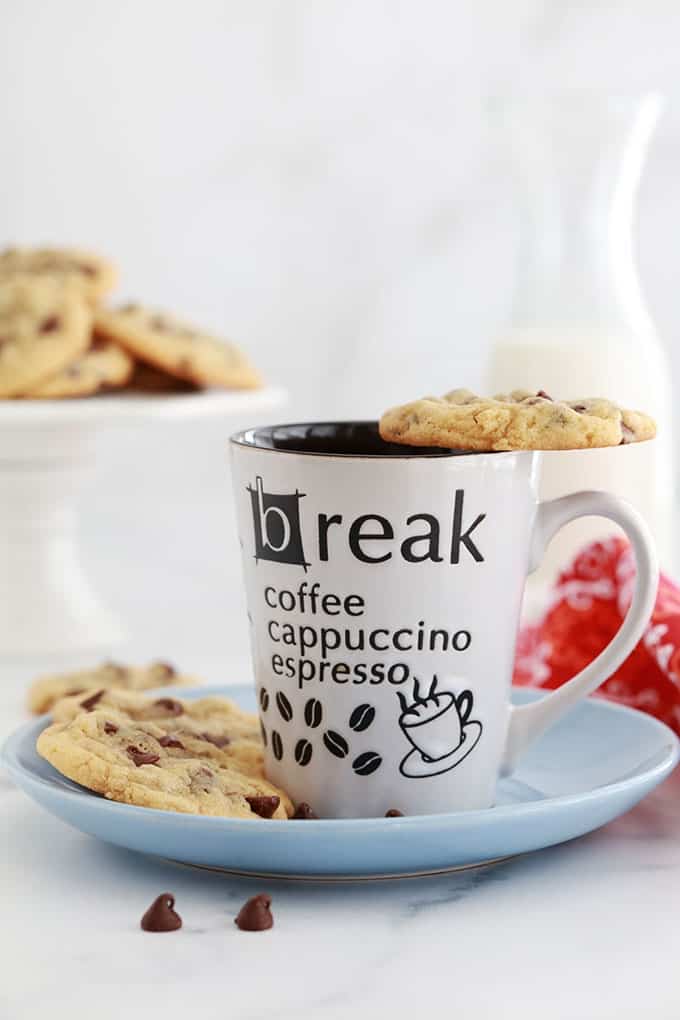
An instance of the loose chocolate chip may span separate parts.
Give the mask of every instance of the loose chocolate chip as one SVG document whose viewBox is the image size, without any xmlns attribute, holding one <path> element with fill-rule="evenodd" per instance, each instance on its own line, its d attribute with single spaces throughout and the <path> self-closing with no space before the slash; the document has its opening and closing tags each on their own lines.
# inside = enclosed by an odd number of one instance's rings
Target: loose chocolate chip
<svg viewBox="0 0 680 1020">
<path fill-rule="evenodd" d="M 388 810 L 385 814 L 385 818 L 403 817 L 403 812 L 397 809 L 393 808 Z"/>
<path fill-rule="evenodd" d="M 175 899 L 171 893 L 164 893 L 157 897 L 143 916 L 140 923 L 143 930 L 150 932 L 164 932 L 178 930 L 182 925 L 181 917 L 174 911 Z"/>
<path fill-rule="evenodd" d="M 274 730 L 271 735 L 272 749 L 275 758 L 280 761 L 283 756 L 283 743 L 281 737 L 278 732 Z"/>
<path fill-rule="evenodd" d="M 178 716 L 184 713 L 184 708 L 182 704 L 174 699 L 166 697 L 154 700 L 153 705 L 166 710 L 170 716 Z"/>
<path fill-rule="evenodd" d="M 146 752 L 132 745 L 131 745 L 126 748 L 127 753 L 137 767 L 147 764 L 155 764 L 160 760 L 160 756 L 152 752 Z"/>
<path fill-rule="evenodd" d="M 80 702 L 80 707 L 87 711 L 87 712 L 92 711 L 104 694 L 106 690 L 102 689 L 95 692 L 84 700 Z"/>
<path fill-rule="evenodd" d="M 382 757 L 375 752 L 368 751 L 357 756 L 352 763 L 352 768 L 357 775 L 368 776 L 377 770 L 382 765 Z"/>
<path fill-rule="evenodd" d="M 375 709 L 371 706 L 367 704 L 361 704 L 351 714 L 349 721 L 350 728 L 357 732 L 361 732 L 367 729 L 372 723 L 375 717 Z"/>
<path fill-rule="evenodd" d="M 349 746 L 345 738 L 334 730 L 328 730 L 323 736 L 323 741 L 328 751 L 337 757 L 342 758 L 346 757 L 349 752 Z"/>
<path fill-rule="evenodd" d="M 184 749 L 184 744 L 176 737 L 170 734 L 165 734 L 159 738 L 158 743 L 165 748 L 173 748 Z"/>
<path fill-rule="evenodd" d="M 214 736 L 208 733 L 201 733 L 199 737 L 219 748 L 223 748 L 231 743 L 229 737 L 222 735 L 216 735 Z"/>
<path fill-rule="evenodd" d="M 319 818 L 306 802 L 302 802 L 297 805 L 295 812 L 292 816 L 292 820 L 314 820 Z"/>
<path fill-rule="evenodd" d="M 118 732 L 118 727 L 114 724 L 108 721 L 104 722 L 104 732 L 107 734 L 112 735 Z"/>
<path fill-rule="evenodd" d="M 58 316 L 50 316 L 42 321 L 39 328 L 39 333 L 44 334 L 56 331 L 60 325 L 60 320 Z"/>
<path fill-rule="evenodd" d="M 274 921 L 271 911 L 271 898 L 265 894 L 258 894 L 247 901 L 243 906 L 234 921 L 240 930 L 249 931 L 263 931 L 273 927 Z"/>
<path fill-rule="evenodd" d="M 264 713 L 267 711 L 269 703 L 269 695 L 267 690 L 263 687 L 260 691 L 259 696 L 259 701 L 261 709 Z"/>
<path fill-rule="evenodd" d="M 280 803 L 280 798 L 276 796 L 257 795 L 244 797 L 250 806 L 252 811 L 257 815 L 266 819 L 271 818 L 277 809 Z"/>
<path fill-rule="evenodd" d="M 537 391 L 536 396 L 537 396 L 552 402 L 553 397 L 552 399 L 544 390 L 541 390 Z"/>
<path fill-rule="evenodd" d="M 284 721 L 289 722 L 293 716 L 293 710 L 289 700 L 283 692 L 278 692 L 276 695 L 276 704 L 280 714 Z"/>
<path fill-rule="evenodd" d="M 323 711 L 321 702 L 315 698 L 311 698 L 305 703 L 304 713 L 305 723 L 311 728 L 315 728 L 319 726 L 322 720 Z"/>
<path fill-rule="evenodd" d="M 296 744 L 294 753 L 296 762 L 301 766 L 305 766 L 309 764 L 311 760 L 313 752 L 313 747 L 310 741 L 303 738 L 301 738 Z"/>
</svg>

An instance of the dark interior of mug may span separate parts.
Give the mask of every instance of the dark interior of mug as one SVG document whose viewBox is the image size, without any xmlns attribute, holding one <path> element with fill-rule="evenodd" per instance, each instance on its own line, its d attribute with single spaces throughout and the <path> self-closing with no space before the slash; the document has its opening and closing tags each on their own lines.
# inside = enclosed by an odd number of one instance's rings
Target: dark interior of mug
<svg viewBox="0 0 680 1020">
<path fill-rule="evenodd" d="M 398 457 L 433 457 L 469 455 L 471 451 L 446 449 L 435 447 L 416 447 L 386 442 L 380 437 L 377 421 L 347 421 L 277 425 L 245 430 L 232 438 L 234 442 L 251 447 L 288 452 L 335 456 Z"/>
</svg>

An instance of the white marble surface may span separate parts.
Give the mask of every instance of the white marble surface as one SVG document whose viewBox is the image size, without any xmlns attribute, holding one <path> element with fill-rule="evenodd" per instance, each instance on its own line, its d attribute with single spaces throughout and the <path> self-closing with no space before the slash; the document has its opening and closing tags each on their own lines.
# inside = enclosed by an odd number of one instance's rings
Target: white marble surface
<svg viewBox="0 0 680 1020">
<path fill-rule="evenodd" d="M 248 880 L 189 870 L 98 843 L 46 814 L 0 776 L 0 1017 L 4 1020 L 31 1020 L 47 1014 L 53 1020 L 183 1020 L 189 1015 L 207 1019 L 344 1020 L 348 1018 L 456 1016 L 466 1020 L 675 1020 L 680 1013 L 680 988 L 675 978 L 679 948 L 680 880 L 680 774 L 676 774 L 630 813 L 598 832 L 565 845 L 491 867 L 443 877 L 382 883 L 330 885 Z M 179 933 L 152 935 L 139 931 L 139 918 L 156 894 L 172 890 L 185 925 Z M 243 900 L 262 890 L 272 894 L 275 928 L 265 933 L 239 933 L 232 921 Z M 2 668 L 1 727 L 4 734 L 23 717 L 21 702 L 25 679 L 35 667 Z M 208 679 L 216 680 L 221 672 L 206 665 Z"/>
</svg>

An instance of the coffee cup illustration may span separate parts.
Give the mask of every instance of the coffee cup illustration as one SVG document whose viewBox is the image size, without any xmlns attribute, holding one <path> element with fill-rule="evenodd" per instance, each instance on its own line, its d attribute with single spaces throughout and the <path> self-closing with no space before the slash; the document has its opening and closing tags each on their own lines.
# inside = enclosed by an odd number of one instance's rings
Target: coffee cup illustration
<svg viewBox="0 0 680 1020">
<path fill-rule="evenodd" d="M 413 695 L 410 704 L 403 692 L 398 692 L 401 709 L 399 724 L 402 731 L 413 747 L 402 761 L 400 767 L 402 775 L 413 778 L 436 775 L 450 770 L 462 761 L 476 745 L 482 734 L 482 725 L 479 721 L 470 719 L 475 699 L 471 690 L 466 689 L 456 695 L 450 691 L 437 691 L 438 679 L 435 674 L 426 695 L 421 694 L 420 680 L 414 678 Z"/>
</svg>

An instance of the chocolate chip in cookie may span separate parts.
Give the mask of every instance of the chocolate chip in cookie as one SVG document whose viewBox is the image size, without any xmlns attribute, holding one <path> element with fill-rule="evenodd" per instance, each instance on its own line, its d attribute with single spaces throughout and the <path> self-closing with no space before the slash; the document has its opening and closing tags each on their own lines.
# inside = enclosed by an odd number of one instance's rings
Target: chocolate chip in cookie
<svg viewBox="0 0 680 1020">
<path fill-rule="evenodd" d="M 218 748 L 223 748 L 228 746 L 231 742 L 229 737 L 223 734 L 216 734 L 214 735 L 207 732 L 203 732 L 199 734 L 200 738 L 212 744 Z"/>
<path fill-rule="evenodd" d="M 158 741 L 161 747 L 168 748 L 174 748 L 184 750 L 185 746 L 177 737 L 170 734 L 164 734 Z"/>
<path fill-rule="evenodd" d="M 80 702 L 80 707 L 86 711 L 92 711 L 105 693 L 105 690 L 102 688 Z"/>
<path fill-rule="evenodd" d="M 183 704 L 175 699 L 167 697 L 155 699 L 154 705 L 161 709 L 170 716 L 178 716 L 183 714 L 184 710 Z"/>
<path fill-rule="evenodd" d="M 127 753 L 137 767 L 148 764 L 153 765 L 157 764 L 160 759 L 159 755 L 149 751 L 145 751 L 130 744 L 126 749 Z"/>
<path fill-rule="evenodd" d="M 261 795 L 255 796 L 246 796 L 245 798 L 254 813 L 260 817 L 268 819 L 272 817 L 279 806 L 280 798 L 275 795 L 269 796 Z"/>
</svg>

